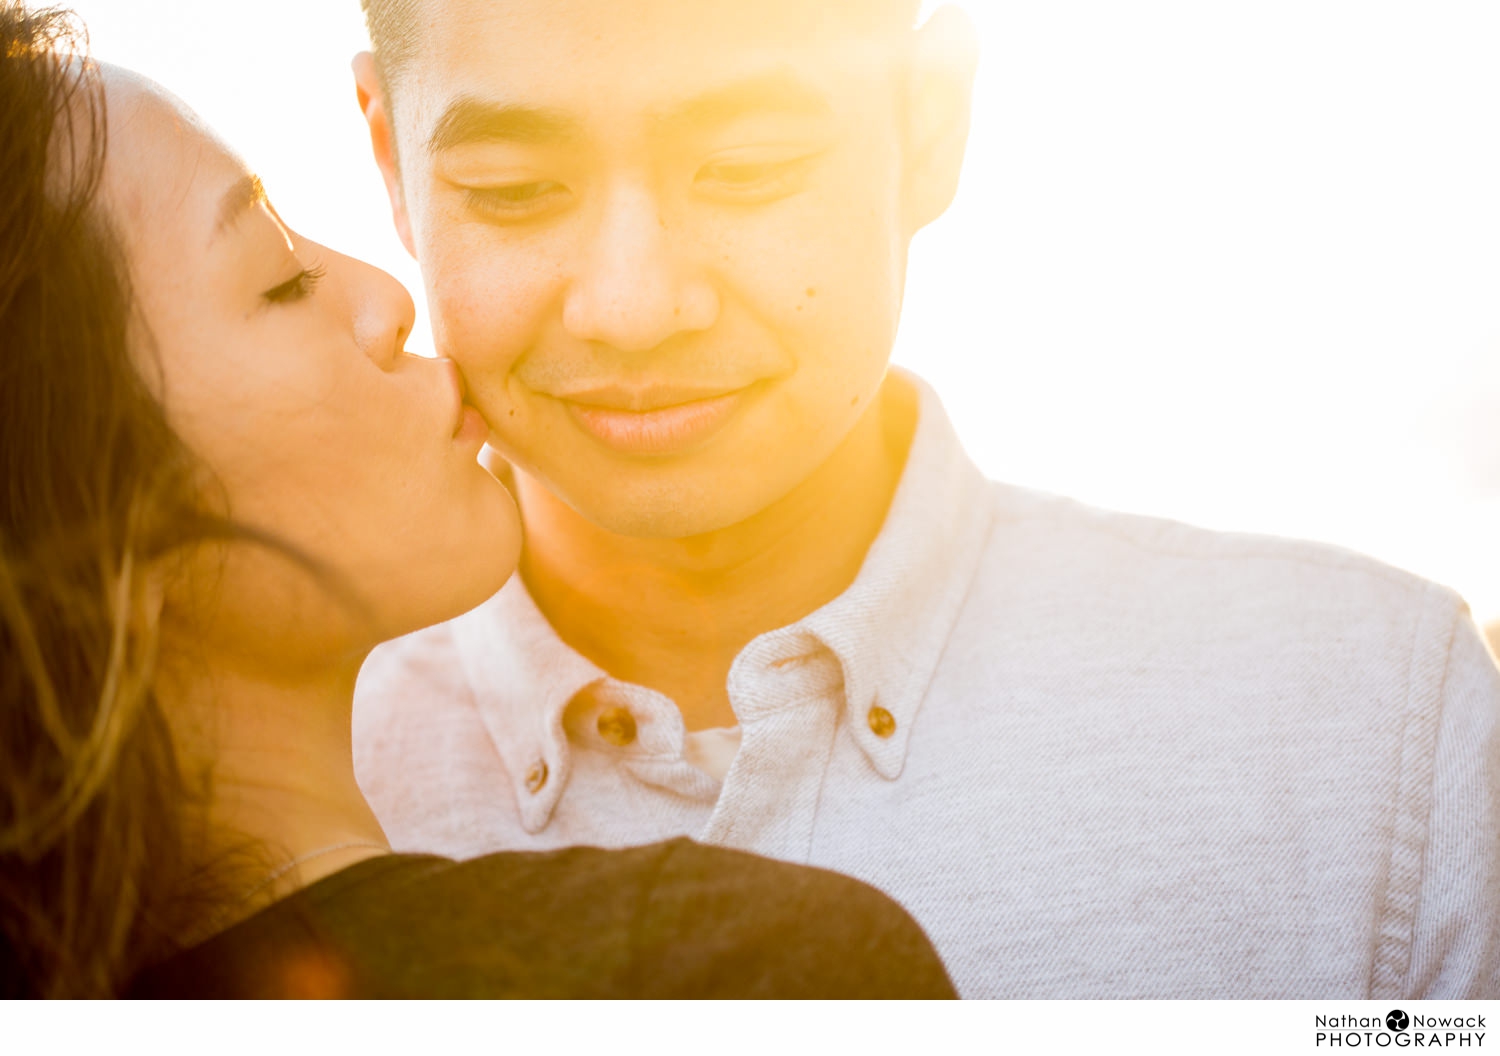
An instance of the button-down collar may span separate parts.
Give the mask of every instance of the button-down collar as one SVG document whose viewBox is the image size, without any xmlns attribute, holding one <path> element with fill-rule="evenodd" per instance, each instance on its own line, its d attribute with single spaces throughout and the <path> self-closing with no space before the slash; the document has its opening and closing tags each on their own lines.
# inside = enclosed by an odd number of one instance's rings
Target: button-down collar
<svg viewBox="0 0 1500 1056">
<path fill-rule="evenodd" d="M 742 726 L 785 703 L 774 688 L 788 670 L 830 652 L 842 674 L 845 720 L 852 736 L 879 775 L 894 780 L 901 772 L 918 710 L 973 576 L 992 522 L 984 477 L 965 455 L 936 395 L 916 377 L 901 375 L 919 394 L 918 422 L 904 471 L 885 523 L 853 584 L 840 596 L 794 624 L 758 636 L 736 657 L 727 682 L 730 699 Z M 567 785 L 570 767 L 564 715 L 578 691 L 595 684 L 603 707 L 631 706 L 639 731 L 637 742 L 621 750 L 636 756 L 632 770 L 681 752 L 683 731 L 680 714 L 672 703 L 654 691 L 617 682 L 562 641 L 533 602 L 520 576 L 515 576 L 497 595 L 453 624 L 476 705 L 512 780 L 524 828 L 535 833 L 545 826 Z M 549 776 L 538 788 L 526 780 L 540 765 Z M 886 714 L 873 724 L 869 713 L 877 707 Z"/>
<path fill-rule="evenodd" d="M 934 391 L 912 378 L 920 394 L 919 421 L 903 476 L 884 526 L 850 589 L 799 623 L 838 656 L 844 668 L 846 721 L 854 738 L 881 776 L 894 780 L 901 772 L 917 712 L 974 575 L 993 521 L 984 478 L 963 451 Z M 867 713 L 880 705 L 895 719 L 895 731 L 887 738 L 872 731 Z"/>
<path fill-rule="evenodd" d="M 570 758 L 562 720 L 567 705 L 580 689 L 605 677 L 604 671 L 562 642 L 535 604 L 517 574 L 500 592 L 476 609 L 452 622 L 458 653 L 480 717 L 509 773 L 523 827 L 534 834 L 546 825 L 568 782 Z M 542 783 L 534 779 L 543 767 L 550 776 Z"/>
</svg>

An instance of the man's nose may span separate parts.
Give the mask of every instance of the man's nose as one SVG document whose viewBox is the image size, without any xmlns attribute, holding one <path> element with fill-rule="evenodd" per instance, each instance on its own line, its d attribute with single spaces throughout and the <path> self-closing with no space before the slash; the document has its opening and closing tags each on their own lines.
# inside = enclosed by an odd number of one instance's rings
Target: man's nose
<svg viewBox="0 0 1500 1056">
<path fill-rule="evenodd" d="M 669 228 L 650 189 L 637 186 L 623 186 L 615 189 L 603 206 L 582 252 L 580 267 L 574 275 L 563 306 L 563 324 L 571 336 L 629 352 L 647 351 L 660 345 L 678 333 L 706 330 L 718 319 L 718 296 L 695 257 L 691 242 Z"/>
</svg>

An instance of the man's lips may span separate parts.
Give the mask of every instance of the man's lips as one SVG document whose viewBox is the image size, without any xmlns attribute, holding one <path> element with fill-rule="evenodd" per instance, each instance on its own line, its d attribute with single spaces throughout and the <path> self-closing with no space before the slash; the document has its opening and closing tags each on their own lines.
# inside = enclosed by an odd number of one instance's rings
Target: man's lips
<svg viewBox="0 0 1500 1056">
<path fill-rule="evenodd" d="M 722 387 L 707 391 L 680 387 L 629 391 L 621 389 L 595 390 L 560 398 L 575 422 L 594 439 L 619 453 L 635 455 L 678 454 L 706 441 L 724 425 L 747 399 L 752 387 L 748 386 L 726 392 Z"/>
<path fill-rule="evenodd" d="M 568 403 L 607 410 L 643 413 L 658 411 L 690 403 L 703 402 L 733 394 L 752 385 L 755 379 L 748 378 L 738 381 L 704 382 L 665 382 L 636 384 L 612 383 L 589 386 L 575 386 L 551 392 L 554 397 Z"/>
</svg>

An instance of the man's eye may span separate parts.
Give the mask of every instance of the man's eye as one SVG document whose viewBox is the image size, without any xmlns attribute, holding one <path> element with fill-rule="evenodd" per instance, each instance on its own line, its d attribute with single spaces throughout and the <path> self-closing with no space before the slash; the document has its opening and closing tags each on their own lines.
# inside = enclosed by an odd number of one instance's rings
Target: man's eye
<svg viewBox="0 0 1500 1056">
<path fill-rule="evenodd" d="M 320 264 L 305 268 L 288 281 L 266 291 L 262 295 L 263 299 L 272 304 L 285 304 L 299 301 L 311 295 L 324 275 L 326 270 Z"/>
<path fill-rule="evenodd" d="M 470 209 L 485 216 L 498 219 L 528 219 L 559 207 L 568 200 L 569 193 L 566 187 L 554 181 L 544 180 L 490 187 L 469 187 L 464 189 L 466 201 Z"/>
<path fill-rule="evenodd" d="M 700 172 L 701 179 L 729 184 L 744 185 L 759 183 L 775 172 L 778 166 L 767 163 L 720 163 L 706 166 Z"/>
<path fill-rule="evenodd" d="M 818 155 L 817 154 L 767 160 L 726 160 L 707 163 L 699 169 L 694 180 L 698 189 L 709 196 L 727 201 L 752 202 L 769 201 L 801 191 Z"/>
</svg>

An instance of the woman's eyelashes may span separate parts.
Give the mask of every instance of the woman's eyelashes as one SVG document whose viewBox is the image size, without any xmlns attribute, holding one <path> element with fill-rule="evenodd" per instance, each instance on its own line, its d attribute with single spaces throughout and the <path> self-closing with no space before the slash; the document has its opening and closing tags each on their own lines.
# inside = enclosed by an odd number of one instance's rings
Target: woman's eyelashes
<svg viewBox="0 0 1500 1056">
<path fill-rule="evenodd" d="M 264 292 L 262 296 L 266 302 L 276 305 L 292 303 L 302 300 L 311 295 L 324 275 L 326 270 L 322 265 L 316 264 L 300 271 L 290 279 Z"/>
</svg>

